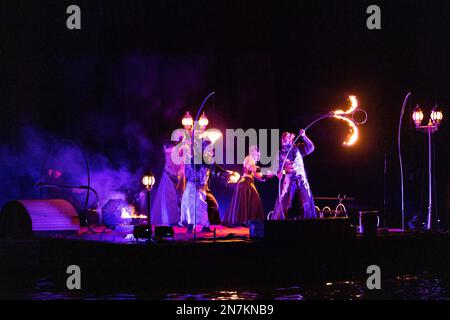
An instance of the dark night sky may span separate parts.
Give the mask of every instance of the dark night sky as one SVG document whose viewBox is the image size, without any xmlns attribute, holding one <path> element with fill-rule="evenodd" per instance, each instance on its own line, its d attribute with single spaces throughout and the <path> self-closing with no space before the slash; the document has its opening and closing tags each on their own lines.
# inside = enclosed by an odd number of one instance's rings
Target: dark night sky
<svg viewBox="0 0 450 320">
<path fill-rule="evenodd" d="M 72 137 L 81 141 L 90 154 L 103 154 L 114 168 L 125 163 L 133 173 L 151 166 L 156 173 L 161 170 L 161 145 L 178 123 L 185 110 L 195 111 L 205 95 L 214 89 L 218 94 L 207 109 L 212 126 L 220 128 L 276 128 L 296 130 L 337 104 L 342 104 L 349 93 L 357 94 L 370 119 L 361 129 L 361 141 L 353 148 L 341 148 L 346 129 L 333 122 L 323 122 L 308 132 L 317 145 L 316 152 L 306 160 L 311 184 L 315 195 L 334 196 L 341 192 L 357 197 L 365 207 L 380 209 L 383 197 L 383 156 L 388 153 L 388 206 L 392 223 L 399 222 L 399 184 L 396 139 L 401 104 L 406 92 L 413 91 L 405 116 L 403 139 L 407 179 L 407 208 L 411 216 L 426 206 L 425 136 L 412 129 L 409 110 L 418 102 L 428 111 L 437 102 L 445 113 L 441 131 L 436 136 L 436 168 L 439 208 L 443 219 L 448 211 L 449 174 L 446 140 L 448 136 L 448 108 L 450 100 L 450 4 L 446 1 L 186 1 L 7 1 L 1 3 L 0 81 L 2 114 L 0 130 L 2 157 L 2 189 L 21 182 L 14 178 L 22 176 L 23 168 L 17 167 L 5 173 L 5 162 L 18 157 L 29 156 L 23 146 L 25 128 L 32 128 L 46 137 Z M 82 11 L 82 31 L 67 31 L 65 9 L 71 4 L 78 4 Z M 382 30 L 371 31 L 366 28 L 366 7 L 377 3 L 382 9 Z M 276 194 L 275 184 L 271 182 L 260 186 L 268 210 Z M 28 194 L 24 185 L 18 195 L 10 192 L 7 196 L 20 198 Z"/>
</svg>

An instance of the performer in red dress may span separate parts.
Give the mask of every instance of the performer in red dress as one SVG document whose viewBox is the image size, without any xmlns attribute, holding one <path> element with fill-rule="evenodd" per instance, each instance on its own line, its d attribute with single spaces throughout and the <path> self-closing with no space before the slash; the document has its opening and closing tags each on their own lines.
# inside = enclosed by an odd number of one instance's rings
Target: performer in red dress
<svg viewBox="0 0 450 320">
<path fill-rule="evenodd" d="M 257 165 L 257 163 L 260 159 L 260 153 L 257 146 L 251 146 L 249 155 L 245 159 L 243 165 L 243 174 L 236 186 L 231 202 L 230 206 L 225 215 L 223 220 L 223 224 L 229 226 L 244 225 L 251 220 L 264 220 L 264 214 L 262 202 L 254 183 L 255 179 L 263 181 L 263 177 L 260 169 Z"/>
</svg>

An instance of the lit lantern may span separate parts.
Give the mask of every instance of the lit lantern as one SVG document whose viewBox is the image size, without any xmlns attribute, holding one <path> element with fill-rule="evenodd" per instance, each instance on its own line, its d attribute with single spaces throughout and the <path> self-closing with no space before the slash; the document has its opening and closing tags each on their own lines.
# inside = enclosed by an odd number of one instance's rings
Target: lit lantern
<svg viewBox="0 0 450 320">
<path fill-rule="evenodd" d="M 143 177 L 142 180 L 143 185 L 147 188 L 145 189 L 152 189 L 155 183 L 155 179 L 154 175 L 150 172 L 146 172 Z"/>
<path fill-rule="evenodd" d="M 443 113 L 435 107 L 435 108 L 432 109 L 431 115 L 431 119 L 432 123 L 436 126 L 440 126 L 439 125 L 443 118 Z"/>
<path fill-rule="evenodd" d="M 183 127 L 187 130 L 190 130 L 192 128 L 193 124 L 193 119 L 189 112 L 186 112 L 185 116 L 183 117 L 182 122 Z"/>
<path fill-rule="evenodd" d="M 205 129 L 208 126 L 209 122 L 208 118 L 207 117 L 204 112 L 203 113 L 199 119 L 199 125 L 201 129 Z"/>
<path fill-rule="evenodd" d="M 414 121 L 416 125 L 416 126 L 420 126 L 422 121 L 424 117 L 424 115 L 422 111 L 419 107 L 420 106 L 416 106 L 416 107 L 413 113 L 412 118 Z"/>
</svg>

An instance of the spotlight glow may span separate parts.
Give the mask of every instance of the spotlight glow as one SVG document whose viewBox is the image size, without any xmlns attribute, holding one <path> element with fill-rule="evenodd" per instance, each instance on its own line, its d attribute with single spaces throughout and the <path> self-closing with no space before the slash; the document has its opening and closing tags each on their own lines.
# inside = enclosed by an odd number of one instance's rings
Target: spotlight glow
<svg viewBox="0 0 450 320">
<path fill-rule="evenodd" d="M 214 129 L 210 129 L 206 131 L 200 136 L 204 139 L 209 139 L 213 145 L 218 139 L 222 138 L 222 134 L 220 130 Z"/>
</svg>

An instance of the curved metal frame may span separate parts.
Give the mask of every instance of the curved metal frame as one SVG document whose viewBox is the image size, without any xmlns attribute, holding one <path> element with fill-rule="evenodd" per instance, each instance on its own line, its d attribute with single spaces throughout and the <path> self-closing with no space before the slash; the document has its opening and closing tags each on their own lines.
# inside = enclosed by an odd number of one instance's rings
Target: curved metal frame
<svg viewBox="0 0 450 320">
<path fill-rule="evenodd" d="M 401 111 L 400 116 L 398 132 L 397 140 L 398 146 L 398 153 L 400 169 L 400 180 L 401 180 L 400 184 L 401 190 L 401 204 L 402 224 L 402 230 L 405 230 L 405 220 L 404 199 L 404 183 L 403 162 L 401 152 L 401 131 L 403 119 L 404 114 L 406 105 L 408 99 L 411 94 L 411 92 L 409 92 L 405 97 L 403 102 Z"/>
<path fill-rule="evenodd" d="M 42 188 L 45 187 L 70 188 L 73 189 L 82 189 L 87 190 L 83 208 L 82 212 L 86 211 L 89 201 L 90 191 L 93 191 L 96 196 L 98 204 L 98 195 L 96 191 L 91 187 L 90 170 L 89 163 L 85 152 L 80 142 L 74 139 L 70 138 L 62 138 L 52 145 L 49 149 L 45 157 L 41 167 L 39 180 L 38 185 L 40 189 L 40 197 L 42 200 Z M 87 179 L 87 186 L 74 186 L 64 185 L 50 184 L 43 182 L 44 172 L 48 159 L 50 155 L 56 148 L 56 147 L 65 142 L 69 142 L 73 144 L 78 148 L 81 153 L 86 167 Z"/>
</svg>

